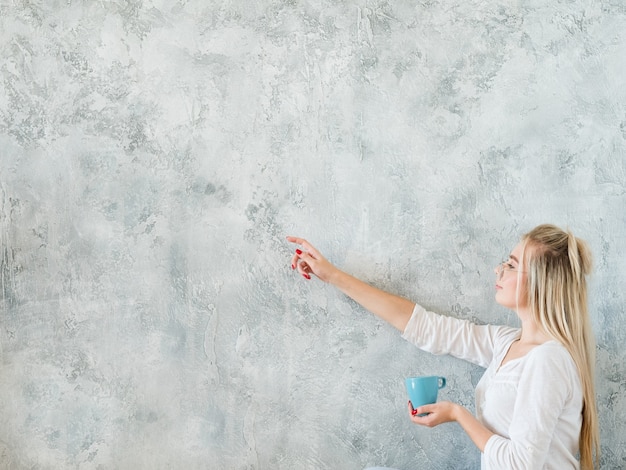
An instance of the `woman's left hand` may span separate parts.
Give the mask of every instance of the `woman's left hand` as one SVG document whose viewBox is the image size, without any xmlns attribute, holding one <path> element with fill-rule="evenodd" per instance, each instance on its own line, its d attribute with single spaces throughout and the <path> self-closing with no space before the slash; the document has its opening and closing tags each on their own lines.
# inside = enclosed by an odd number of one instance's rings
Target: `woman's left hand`
<svg viewBox="0 0 626 470">
<path fill-rule="evenodd" d="M 457 420 L 457 413 L 460 405 L 446 401 L 444 401 L 433 404 L 424 405 L 414 409 L 410 401 L 408 405 L 410 418 L 413 423 L 429 427 L 433 427 L 443 423 L 455 421 Z"/>
</svg>

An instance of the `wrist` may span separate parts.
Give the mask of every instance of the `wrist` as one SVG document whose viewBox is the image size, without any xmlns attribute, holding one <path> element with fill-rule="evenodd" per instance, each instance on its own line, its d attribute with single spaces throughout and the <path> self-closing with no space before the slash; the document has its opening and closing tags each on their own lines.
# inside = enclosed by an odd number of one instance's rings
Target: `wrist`
<svg viewBox="0 0 626 470">
<path fill-rule="evenodd" d="M 340 270 L 334 266 L 331 265 L 331 269 L 326 278 L 326 282 L 336 287 L 341 288 L 342 286 L 342 282 L 341 277 L 344 273 Z"/>
<path fill-rule="evenodd" d="M 454 421 L 459 422 L 463 419 L 463 414 L 468 411 L 462 406 L 456 403 L 453 403 L 452 417 Z"/>
</svg>

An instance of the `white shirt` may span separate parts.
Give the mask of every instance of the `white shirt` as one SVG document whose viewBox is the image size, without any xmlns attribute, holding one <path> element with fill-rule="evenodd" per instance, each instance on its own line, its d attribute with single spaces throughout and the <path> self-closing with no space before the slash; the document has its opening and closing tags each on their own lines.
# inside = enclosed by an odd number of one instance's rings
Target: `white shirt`
<svg viewBox="0 0 626 470">
<path fill-rule="evenodd" d="M 559 470 L 580 469 L 577 459 L 582 418 L 582 389 L 576 365 L 567 350 L 557 341 L 549 341 L 532 349 L 524 356 L 499 367 L 513 341 L 519 338 L 521 330 L 504 326 L 480 325 L 427 311 L 417 304 L 403 334 L 403 338 L 425 351 L 435 354 L 448 354 L 487 368 L 476 388 L 476 418 L 495 434 L 488 441 L 481 457 L 481 469 L 486 470 Z"/>
</svg>

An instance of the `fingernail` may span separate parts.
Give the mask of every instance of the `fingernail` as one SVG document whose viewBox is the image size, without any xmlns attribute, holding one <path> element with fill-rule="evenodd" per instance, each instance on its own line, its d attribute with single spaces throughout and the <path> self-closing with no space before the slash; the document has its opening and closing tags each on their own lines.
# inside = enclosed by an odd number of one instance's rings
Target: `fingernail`
<svg viewBox="0 0 626 470">
<path fill-rule="evenodd" d="M 311 278 L 310 275 L 309 275 L 305 273 L 304 275 L 303 273 L 303 277 L 304 277 L 308 280 L 312 279 Z"/>
<path fill-rule="evenodd" d="M 417 411 L 415 408 L 413 411 L 412 409 L 412 414 L 413 416 L 417 415 Z"/>
<path fill-rule="evenodd" d="M 299 249 L 296 249 L 295 252 L 299 255 L 303 254 L 301 253 L 303 252 Z"/>
<path fill-rule="evenodd" d="M 292 270 L 296 269 L 295 268 L 295 266 L 293 263 L 291 266 Z"/>
</svg>

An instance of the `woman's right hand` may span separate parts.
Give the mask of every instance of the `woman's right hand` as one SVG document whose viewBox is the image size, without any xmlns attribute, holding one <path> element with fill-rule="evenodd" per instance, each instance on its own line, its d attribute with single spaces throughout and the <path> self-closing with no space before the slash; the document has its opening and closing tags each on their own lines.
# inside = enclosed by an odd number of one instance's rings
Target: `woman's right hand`
<svg viewBox="0 0 626 470">
<path fill-rule="evenodd" d="M 315 275 L 324 282 L 330 282 L 332 276 L 339 270 L 321 255 L 322 254 L 305 239 L 291 236 L 287 236 L 287 240 L 301 246 L 301 248 L 297 248 L 291 260 L 291 265 L 292 269 L 297 270 L 305 279 L 311 279 L 311 274 Z"/>
<path fill-rule="evenodd" d="M 407 323 L 412 314 L 415 304 L 409 300 L 374 287 L 338 269 L 328 261 L 308 242 L 304 239 L 296 237 L 288 236 L 287 240 L 302 247 L 297 249 L 291 260 L 292 269 L 297 270 L 305 279 L 311 279 L 311 273 L 323 281 L 333 285 L 368 310 L 388 322 L 401 331 L 405 329 Z"/>
</svg>

